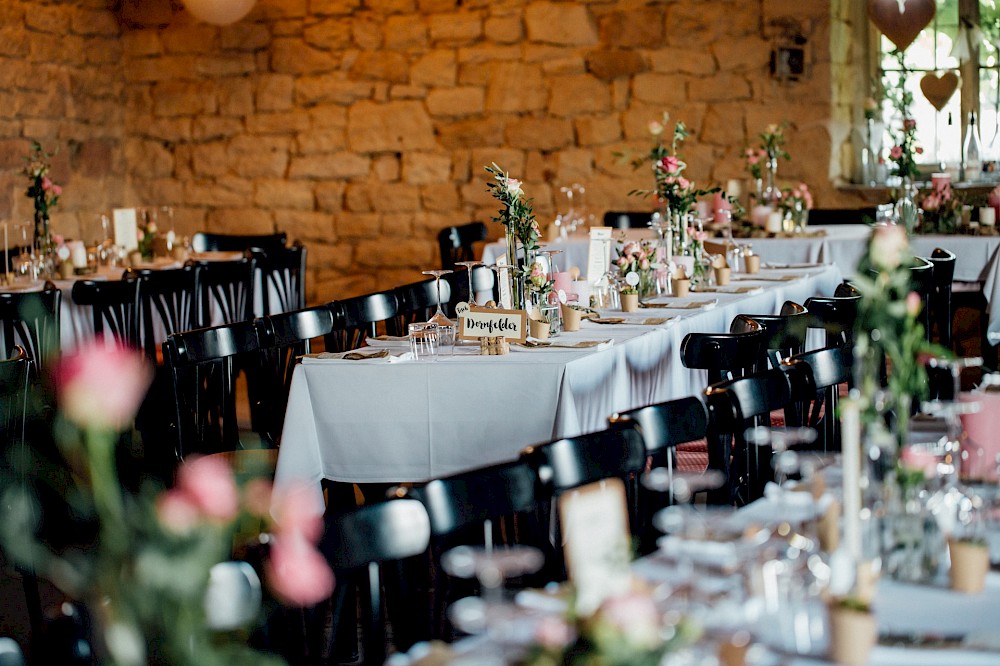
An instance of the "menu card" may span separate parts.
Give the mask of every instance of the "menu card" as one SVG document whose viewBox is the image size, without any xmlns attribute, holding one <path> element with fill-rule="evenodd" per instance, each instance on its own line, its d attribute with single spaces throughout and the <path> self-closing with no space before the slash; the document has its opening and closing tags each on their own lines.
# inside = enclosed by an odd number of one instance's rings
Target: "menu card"
<svg viewBox="0 0 1000 666">
<path fill-rule="evenodd" d="M 610 478 L 567 492 L 559 498 L 559 510 L 568 574 L 577 591 L 577 611 L 582 615 L 590 614 L 598 608 L 605 599 L 627 593 L 632 588 L 629 565 L 631 556 L 626 495 L 623 482 L 616 478 Z"/>
<path fill-rule="evenodd" d="M 127 251 L 138 249 L 138 230 L 137 209 L 133 208 L 115 208 L 113 212 L 114 243 L 122 247 Z"/>
<path fill-rule="evenodd" d="M 588 254 L 587 275 L 587 281 L 593 286 L 610 270 L 612 238 L 613 229 L 609 227 L 590 227 L 590 242 Z"/>
<path fill-rule="evenodd" d="M 504 268 L 497 273 L 499 293 L 499 307 L 508 309 L 512 307 L 511 281 L 509 269 Z M 506 255 L 502 255 L 496 259 L 496 265 L 500 267 L 508 266 Z"/>
</svg>

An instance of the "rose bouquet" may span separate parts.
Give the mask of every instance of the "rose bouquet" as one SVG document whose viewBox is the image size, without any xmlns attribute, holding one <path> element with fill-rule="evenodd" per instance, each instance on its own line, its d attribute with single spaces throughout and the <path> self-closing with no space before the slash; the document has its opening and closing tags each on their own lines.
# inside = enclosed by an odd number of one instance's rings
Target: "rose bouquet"
<svg viewBox="0 0 1000 666">
<path fill-rule="evenodd" d="M 768 156 L 766 151 L 760 148 L 755 149 L 747 147 L 744 151 L 745 164 L 746 169 L 753 179 L 757 180 L 762 178 L 762 167 Z"/>
<path fill-rule="evenodd" d="M 700 189 L 684 176 L 687 165 L 681 158 L 679 152 L 680 146 L 690 134 L 682 121 L 675 122 L 669 147 L 664 144 L 662 138 L 670 116 L 664 112 L 662 122 L 654 121 L 650 123 L 649 130 L 655 141 L 653 147 L 645 154 L 631 160 L 631 165 L 637 169 L 647 163 L 651 164 L 655 182 L 655 189 L 641 189 L 633 190 L 628 194 L 642 196 L 655 195 L 660 203 L 667 206 L 672 214 L 685 214 L 690 210 L 698 198 L 720 191 L 720 188 Z"/>
<path fill-rule="evenodd" d="M 922 214 L 922 220 L 919 226 L 919 230 L 924 233 L 954 233 L 961 217 L 962 201 L 949 182 L 943 182 L 921 197 L 919 204 Z"/>
<path fill-rule="evenodd" d="M 152 259 L 154 252 L 153 247 L 156 236 L 158 232 L 158 226 L 155 216 L 151 215 L 144 211 L 141 217 L 142 221 L 139 225 L 137 231 L 138 250 L 143 258 L 147 260 Z"/>
<path fill-rule="evenodd" d="M 782 195 L 779 201 L 779 207 L 785 215 L 787 220 L 789 218 L 794 222 L 796 231 L 802 231 L 806 224 L 808 213 L 813 207 L 813 198 L 806 183 L 800 182 L 795 187 L 782 189 Z"/>
<path fill-rule="evenodd" d="M 2 487 L 4 518 L 0 523 L 0 542 L 11 561 L 27 565 L 91 612 L 95 649 L 104 663 L 119 665 L 180 664 L 277 663 L 277 659 L 250 649 L 230 627 L 220 627 L 207 596 L 213 567 L 230 558 L 235 538 L 269 528 L 273 536 L 266 574 L 276 598 L 292 605 L 312 605 L 329 596 L 335 581 L 316 545 L 323 521 L 296 492 L 271 501 L 269 481 L 253 480 L 238 488 L 228 463 L 215 457 L 190 458 L 180 467 L 175 485 L 165 491 L 148 479 L 137 489 L 120 477 L 116 460 L 123 430 L 127 430 L 150 382 L 152 372 L 141 354 L 99 340 L 60 360 L 54 379 L 58 412 L 51 432 L 34 431 L 30 457 L 13 461 L 29 482 Z M 54 543 L 45 525 L 59 523 L 59 531 L 79 535 L 68 543 Z M 259 609 L 245 609 L 249 621 L 255 620 Z M 50 497 L 39 517 L 39 497 Z M 268 510 L 273 507 L 279 521 L 272 525 Z M 51 497 L 52 488 L 63 492 L 60 502 Z M 62 521 L 49 514 L 65 511 Z"/>
<path fill-rule="evenodd" d="M 621 289 L 621 294 L 638 294 L 641 298 L 650 295 L 654 287 L 654 272 L 656 257 L 656 248 L 648 242 L 639 242 L 633 241 L 627 243 L 619 249 L 616 264 L 620 276 L 626 278 L 631 273 L 635 273 L 639 280 L 634 286 L 627 283 Z"/>
<path fill-rule="evenodd" d="M 591 616 L 577 616 L 572 610 L 567 618 L 549 617 L 539 622 L 535 635 L 535 644 L 529 652 L 526 662 L 529 666 L 543 666 L 605 664 L 615 666 L 655 666 L 661 663 L 665 655 L 691 643 L 695 637 L 691 626 L 682 622 L 672 625 L 666 623 L 648 590 L 634 589 L 626 593 L 606 599 Z"/>
<path fill-rule="evenodd" d="M 923 149 L 916 144 L 916 120 L 912 117 L 911 108 L 913 101 L 913 93 L 905 88 L 905 72 L 904 55 L 902 51 L 898 51 L 895 55 L 901 72 L 898 77 L 895 85 L 885 84 L 886 94 L 892 104 L 900 121 L 900 126 L 896 133 L 895 142 L 889 152 L 889 159 L 893 163 L 892 174 L 899 177 L 913 179 L 919 175 L 919 169 L 917 165 L 915 156 L 923 153 Z"/>
<path fill-rule="evenodd" d="M 499 201 L 503 206 L 498 215 L 491 219 L 500 223 L 510 230 L 526 251 L 531 251 L 537 249 L 540 231 L 532 210 L 532 200 L 525 198 L 521 181 L 512 178 L 498 166 L 494 163 L 490 166 L 484 167 L 486 171 L 493 175 L 494 181 L 487 184 L 488 189 L 493 197 Z"/>
</svg>

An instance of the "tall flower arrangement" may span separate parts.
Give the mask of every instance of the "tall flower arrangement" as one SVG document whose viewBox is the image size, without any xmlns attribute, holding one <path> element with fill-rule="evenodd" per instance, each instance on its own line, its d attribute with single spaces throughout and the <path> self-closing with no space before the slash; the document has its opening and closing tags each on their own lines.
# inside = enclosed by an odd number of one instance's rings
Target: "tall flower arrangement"
<svg viewBox="0 0 1000 666">
<path fill-rule="evenodd" d="M 25 159 L 26 163 L 23 173 L 30 182 L 24 194 L 32 200 L 34 209 L 34 235 L 36 248 L 42 251 L 49 251 L 51 244 L 51 239 L 49 227 L 50 209 L 56 206 L 62 193 L 62 188 L 51 180 L 49 173 L 51 169 L 50 159 L 56 154 L 46 152 L 38 141 L 33 141 L 31 151 Z"/>
<path fill-rule="evenodd" d="M 532 200 L 525 198 L 521 182 L 511 177 L 494 163 L 484 169 L 494 177 L 487 185 L 490 194 L 499 201 L 502 207 L 497 215 L 492 217 L 493 221 L 504 225 L 507 244 L 507 263 L 514 272 L 511 291 L 514 309 L 525 309 L 526 299 L 523 277 L 528 275 L 534 262 L 533 253 L 537 250 L 540 231 L 532 209 Z M 517 246 L 519 242 L 523 250 L 523 262 L 519 263 Z"/>
<path fill-rule="evenodd" d="M 54 378 L 59 409 L 52 432 L 62 462 L 36 454 L 32 460 L 18 460 L 34 483 L 3 488 L 0 536 L 5 553 L 12 561 L 32 566 L 38 575 L 48 579 L 73 599 L 85 603 L 94 619 L 93 636 L 106 663 L 118 666 L 181 664 L 280 663 L 277 659 L 251 649 L 233 635 L 217 633 L 209 621 L 205 602 L 212 566 L 228 559 L 240 527 L 269 524 L 270 483 L 256 479 L 239 488 L 227 463 L 212 457 L 190 459 L 181 466 L 175 486 L 162 492 L 149 482 L 137 492 L 123 488 L 115 458 L 121 432 L 129 427 L 151 379 L 151 371 L 141 354 L 97 340 L 74 355 L 62 357 Z M 315 545 L 322 531 L 321 517 L 293 493 L 274 503 L 280 521 L 272 526 L 273 542 L 268 568 L 270 586 L 279 600 L 292 605 L 312 605 L 329 596 L 335 580 Z M 34 489 L 48 486 L 63 491 L 73 519 L 59 529 L 88 533 L 81 546 L 53 547 L 33 538 L 39 530 Z"/>
<path fill-rule="evenodd" d="M 638 294 L 641 298 L 652 294 L 654 286 L 653 270 L 656 259 L 656 248 L 647 242 L 630 241 L 619 249 L 616 264 L 620 275 L 624 278 L 630 273 L 635 272 L 639 280 L 635 286 L 627 285 L 621 288 L 621 294 Z"/>
<path fill-rule="evenodd" d="M 785 139 L 784 131 L 788 125 L 787 121 L 783 121 L 782 123 L 778 124 L 773 123 L 766 126 L 759 136 L 761 142 L 760 149 L 769 159 L 778 159 L 791 160 L 790 155 L 784 147 Z"/>
<path fill-rule="evenodd" d="M 916 144 L 916 122 L 912 115 L 913 94 L 905 88 L 906 76 L 903 51 L 895 51 L 894 55 L 897 60 L 900 71 L 894 84 L 887 80 L 885 84 L 886 96 L 890 101 L 898 117 L 899 126 L 894 131 L 894 144 L 889 152 L 889 158 L 892 163 L 892 175 L 912 179 L 920 175 L 915 156 L 923 154 L 923 148 Z"/>
<path fill-rule="evenodd" d="M 654 144 L 648 152 L 631 160 L 633 168 L 638 169 L 647 163 L 651 165 L 655 183 L 655 189 L 638 189 L 630 191 L 628 195 L 637 195 L 642 196 L 655 195 L 660 203 L 667 206 L 671 214 L 686 214 L 700 197 L 717 192 L 720 188 L 700 189 L 684 176 L 687 165 L 681 158 L 679 151 L 682 143 L 690 135 L 683 121 L 677 121 L 674 125 L 669 146 L 664 144 L 663 138 L 669 121 L 669 114 L 663 112 L 662 121 L 654 121 L 649 124 L 649 130 L 654 140 Z"/>
</svg>

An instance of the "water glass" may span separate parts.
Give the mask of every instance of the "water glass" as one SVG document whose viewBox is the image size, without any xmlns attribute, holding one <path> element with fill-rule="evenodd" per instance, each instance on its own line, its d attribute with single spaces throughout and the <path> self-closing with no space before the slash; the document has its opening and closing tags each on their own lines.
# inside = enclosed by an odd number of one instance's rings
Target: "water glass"
<svg viewBox="0 0 1000 666">
<path fill-rule="evenodd" d="M 439 342 L 439 327 L 431 323 L 413 323 L 408 326 L 409 339 L 411 352 L 415 360 L 433 360 L 437 357 Z"/>
<path fill-rule="evenodd" d="M 457 339 L 457 326 L 453 324 L 444 326 L 439 324 L 437 329 L 438 333 L 438 352 L 442 355 L 453 355 L 455 346 Z"/>
</svg>

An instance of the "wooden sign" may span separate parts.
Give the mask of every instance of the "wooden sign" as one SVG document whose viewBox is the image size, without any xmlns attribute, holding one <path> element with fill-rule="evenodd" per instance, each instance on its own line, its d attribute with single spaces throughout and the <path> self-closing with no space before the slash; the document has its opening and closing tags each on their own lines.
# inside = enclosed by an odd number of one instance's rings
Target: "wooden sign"
<svg viewBox="0 0 1000 666">
<path fill-rule="evenodd" d="M 610 478 L 584 486 L 563 494 L 559 499 L 560 522 L 563 534 L 564 550 L 569 576 L 577 592 L 576 610 L 583 616 L 596 610 L 605 599 L 627 593 L 631 585 L 630 565 L 631 549 L 626 494 L 623 482 L 617 478 Z"/>
<path fill-rule="evenodd" d="M 512 310 L 477 307 L 470 305 L 470 310 L 460 317 L 460 338 L 466 340 L 474 340 L 486 337 L 500 337 L 519 342 L 524 342 L 528 333 L 527 314 L 524 310 Z"/>
<path fill-rule="evenodd" d="M 113 222 L 114 240 L 115 244 L 122 247 L 127 251 L 138 249 L 138 226 L 137 209 L 133 208 L 113 209 Z"/>
</svg>

